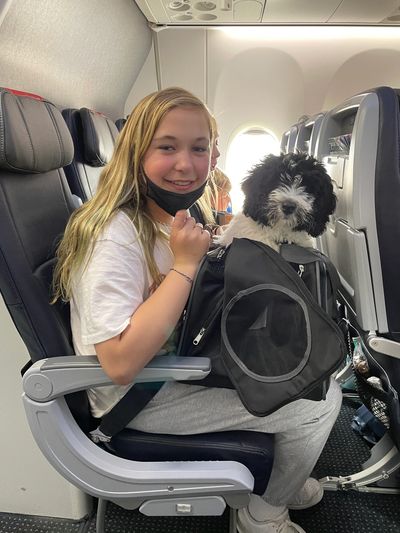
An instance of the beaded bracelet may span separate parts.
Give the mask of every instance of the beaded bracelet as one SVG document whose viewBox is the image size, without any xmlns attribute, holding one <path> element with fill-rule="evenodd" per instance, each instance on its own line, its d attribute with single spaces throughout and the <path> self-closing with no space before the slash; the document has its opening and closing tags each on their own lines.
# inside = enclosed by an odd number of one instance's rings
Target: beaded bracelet
<svg viewBox="0 0 400 533">
<path fill-rule="evenodd" d="M 218 224 L 206 224 L 203 228 L 209 232 L 211 236 L 213 236 L 217 235 L 217 233 L 220 227 Z"/>
<path fill-rule="evenodd" d="M 182 276 L 186 279 L 188 283 L 192 284 L 193 283 L 193 279 L 189 277 L 189 276 L 182 272 L 174 268 L 169 269 L 173 271 L 174 271 Z"/>
</svg>

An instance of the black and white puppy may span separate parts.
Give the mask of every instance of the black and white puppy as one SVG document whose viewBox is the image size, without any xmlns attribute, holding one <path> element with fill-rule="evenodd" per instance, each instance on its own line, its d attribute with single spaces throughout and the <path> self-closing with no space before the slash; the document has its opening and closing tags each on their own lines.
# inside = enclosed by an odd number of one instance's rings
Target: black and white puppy
<svg viewBox="0 0 400 533">
<path fill-rule="evenodd" d="M 243 211 L 237 214 L 216 241 L 218 245 L 228 246 L 234 238 L 247 238 L 260 241 L 278 251 L 282 243 L 293 243 L 301 246 L 312 247 L 314 238 L 322 234 L 328 221 L 336 206 L 336 196 L 334 192 L 332 182 L 323 165 L 314 158 L 304 153 L 290 153 L 278 156 L 269 155 L 252 169 L 242 183 L 242 189 L 245 195 Z"/>
</svg>

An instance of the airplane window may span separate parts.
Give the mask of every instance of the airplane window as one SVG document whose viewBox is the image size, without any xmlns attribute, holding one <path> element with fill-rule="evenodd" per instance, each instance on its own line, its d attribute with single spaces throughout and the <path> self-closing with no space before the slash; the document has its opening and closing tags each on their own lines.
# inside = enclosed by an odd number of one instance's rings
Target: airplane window
<svg viewBox="0 0 400 533">
<path fill-rule="evenodd" d="M 231 181 L 232 187 L 230 194 L 232 201 L 232 209 L 233 213 L 240 211 L 243 203 L 243 194 L 240 186 L 243 179 L 249 170 L 265 156 L 271 153 L 279 155 L 280 151 L 280 144 L 277 138 L 262 127 L 253 127 L 239 132 L 232 140 L 229 145 L 227 153 L 225 170 Z"/>
</svg>

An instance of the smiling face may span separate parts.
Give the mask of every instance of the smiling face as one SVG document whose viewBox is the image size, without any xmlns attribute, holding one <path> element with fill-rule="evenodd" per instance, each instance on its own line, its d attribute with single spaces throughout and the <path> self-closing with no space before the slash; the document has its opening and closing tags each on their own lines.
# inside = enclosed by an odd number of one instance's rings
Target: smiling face
<svg viewBox="0 0 400 533">
<path fill-rule="evenodd" d="M 149 147 L 143 159 L 143 169 L 146 177 L 158 186 L 167 191 L 178 193 L 186 193 L 197 189 L 203 185 L 207 178 L 210 167 L 210 133 L 208 123 L 203 111 L 192 107 L 177 107 L 168 112 L 160 122 Z"/>
</svg>

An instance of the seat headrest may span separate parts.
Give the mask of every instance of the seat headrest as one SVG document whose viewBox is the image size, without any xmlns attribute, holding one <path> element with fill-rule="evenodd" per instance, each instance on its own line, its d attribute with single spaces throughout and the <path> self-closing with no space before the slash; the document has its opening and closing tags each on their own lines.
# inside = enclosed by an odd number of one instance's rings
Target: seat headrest
<svg viewBox="0 0 400 533">
<path fill-rule="evenodd" d="M 119 132 L 121 131 L 127 121 L 128 120 L 124 118 L 120 118 L 115 121 L 115 124 Z"/>
<path fill-rule="evenodd" d="M 100 113 L 91 110 L 87 108 L 81 108 L 80 113 L 82 122 L 83 134 L 83 148 L 85 161 L 92 166 L 97 167 L 106 165 L 111 159 L 114 149 L 115 141 L 119 133 L 117 128 L 111 119 Z"/>
<path fill-rule="evenodd" d="M 43 99 L 39 96 L 3 88 L 0 88 L 0 167 L 16 173 L 42 173 L 68 165 L 72 161 L 74 151 L 71 136 L 59 110 L 50 102 Z"/>
</svg>

